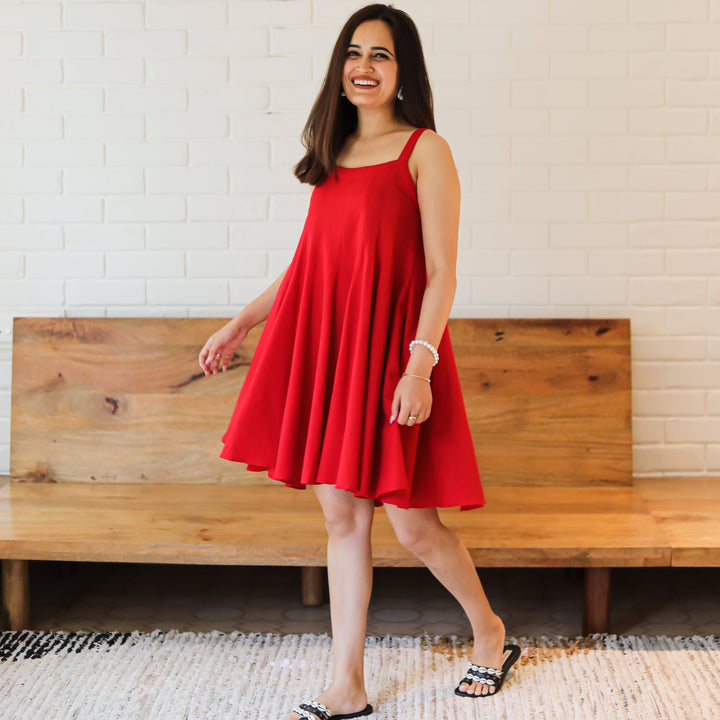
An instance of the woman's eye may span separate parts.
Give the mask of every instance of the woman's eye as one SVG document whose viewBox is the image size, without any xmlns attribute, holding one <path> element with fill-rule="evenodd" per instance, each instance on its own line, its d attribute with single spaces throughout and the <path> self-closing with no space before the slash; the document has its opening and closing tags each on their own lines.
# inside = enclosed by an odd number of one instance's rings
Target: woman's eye
<svg viewBox="0 0 720 720">
<path fill-rule="evenodd" d="M 347 53 L 347 57 L 349 57 L 354 56 L 359 54 L 357 51 L 353 50 L 349 50 Z"/>
<path fill-rule="evenodd" d="M 387 55 L 384 53 L 376 53 L 375 56 L 377 58 L 384 59 L 388 59 L 388 55 Z"/>
</svg>

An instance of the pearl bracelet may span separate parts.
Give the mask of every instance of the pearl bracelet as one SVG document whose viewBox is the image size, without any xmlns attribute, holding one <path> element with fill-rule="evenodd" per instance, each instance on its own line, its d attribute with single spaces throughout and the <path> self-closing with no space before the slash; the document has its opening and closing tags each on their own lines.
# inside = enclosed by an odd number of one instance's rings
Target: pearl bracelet
<svg viewBox="0 0 720 720">
<path fill-rule="evenodd" d="M 425 340 L 414 339 L 416 340 L 411 341 L 409 345 L 409 350 L 412 355 L 413 346 L 416 344 L 419 344 L 425 347 L 433 353 L 434 359 L 433 368 L 439 361 L 439 357 L 437 349 L 430 343 Z"/>
</svg>

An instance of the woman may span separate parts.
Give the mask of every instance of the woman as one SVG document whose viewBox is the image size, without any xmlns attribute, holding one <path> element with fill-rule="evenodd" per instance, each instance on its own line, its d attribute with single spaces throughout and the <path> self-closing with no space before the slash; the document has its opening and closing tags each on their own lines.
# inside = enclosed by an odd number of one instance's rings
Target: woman
<svg viewBox="0 0 720 720">
<path fill-rule="evenodd" d="M 362 717 L 371 713 L 364 682 L 363 661 L 366 620 L 372 583 L 371 528 L 375 505 L 383 504 L 400 543 L 418 556 L 463 606 L 475 633 L 471 667 L 455 691 L 466 697 L 485 697 L 500 689 L 506 672 L 521 653 L 517 646 L 504 645 L 504 624 L 490 607 L 469 554 L 452 531 L 440 522 L 436 507 L 478 508 L 485 504 L 447 327 L 454 295 L 460 196 L 458 177 L 448 145 L 434 130 L 431 93 L 417 29 L 405 12 L 376 3 L 356 12 L 340 32 L 323 85 L 304 129 L 305 154 L 294 170 L 300 180 L 314 185 L 307 221 L 291 264 L 274 283 L 204 344 L 199 359 L 206 376 L 224 369 L 252 326 L 267 320 L 224 440 L 223 456 L 299 489 L 311 484 L 322 508 L 328 533 L 328 566 L 335 680 L 316 700 L 303 703 L 288 715 L 288 720 Z"/>
</svg>

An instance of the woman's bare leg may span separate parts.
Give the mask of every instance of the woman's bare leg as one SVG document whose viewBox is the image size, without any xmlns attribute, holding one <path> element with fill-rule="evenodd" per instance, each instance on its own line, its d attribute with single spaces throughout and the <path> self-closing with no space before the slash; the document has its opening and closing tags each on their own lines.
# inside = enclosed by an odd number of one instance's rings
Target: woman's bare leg
<svg viewBox="0 0 720 720">
<path fill-rule="evenodd" d="M 436 509 L 403 509 L 390 505 L 385 505 L 386 512 L 401 544 L 416 555 L 431 571 L 440 582 L 455 596 L 467 615 L 472 627 L 474 638 L 472 662 L 481 666 L 499 668 L 502 664 L 505 629 L 501 619 L 492 611 L 469 553 L 452 530 L 446 527 L 440 520 Z M 480 683 L 462 684 L 461 689 L 472 694 L 485 694 L 495 691 Z"/>
<path fill-rule="evenodd" d="M 327 558 L 333 643 L 333 683 L 316 700 L 336 714 L 354 713 L 367 705 L 367 696 L 364 679 L 364 656 L 367 615 L 372 585 L 372 561 L 370 536 L 374 510 L 374 501 L 356 498 L 350 493 L 328 485 L 316 485 L 315 490 L 324 514 L 328 536 Z M 297 720 L 300 716 L 291 712 L 287 720 Z"/>
</svg>

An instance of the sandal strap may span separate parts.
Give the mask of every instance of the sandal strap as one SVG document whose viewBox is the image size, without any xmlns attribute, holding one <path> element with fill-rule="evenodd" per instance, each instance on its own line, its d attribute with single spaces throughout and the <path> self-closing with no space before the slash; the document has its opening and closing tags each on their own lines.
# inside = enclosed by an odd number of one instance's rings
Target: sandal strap
<svg viewBox="0 0 720 720">
<path fill-rule="evenodd" d="M 305 720 L 330 720 L 332 713 L 327 707 L 315 701 L 311 701 L 306 703 L 302 703 L 297 707 L 292 709 L 291 711 L 299 715 Z"/>
<path fill-rule="evenodd" d="M 469 684 L 474 683 L 478 683 L 494 687 L 497 685 L 497 681 L 502 678 L 503 672 L 493 668 L 475 665 L 471 663 L 466 674 L 460 682 Z"/>
</svg>

